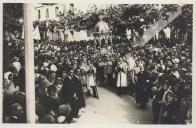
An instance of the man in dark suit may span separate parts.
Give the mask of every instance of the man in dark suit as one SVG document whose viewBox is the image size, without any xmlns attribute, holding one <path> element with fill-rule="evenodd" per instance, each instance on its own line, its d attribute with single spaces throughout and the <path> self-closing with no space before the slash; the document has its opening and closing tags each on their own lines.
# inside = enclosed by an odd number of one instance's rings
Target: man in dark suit
<svg viewBox="0 0 196 128">
<path fill-rule="evenodd" d="M 144 68 L 142 65 L 140 68 L 140 71 L 137 75 L 138 79 L 136 85 L 136 103 L 139 103 L 140 104 L 140 108 L 143 110 L 145 110 L 147 106 L 146 103 L 147 105 L 148 99 L 148 92 L 147 94 L 148 90 L 148 86 L 147 88 L 149 81 L 148 74 L 145 70 L 144 72 Z"/>
<path fill-rule="evenodd" d="M 75 85 L 78 98 L 79 108 L 85 107 L 86 106 L 85 102 L 84 95 L 81 82 L 79 75 L 80 75 L 80 69 L 78 69 L 80 68 L 76 69 L 75 74 L 73 78 Z"/>
<path fill-rule="evenodd" d="M 17 102 L 13 103 L 10 107 L 10 115 L 6 117 L 5 116 L 4 123 L 25 123 L 26 121 L 24 110 L 23 107 L 18 103 Z"/>
<path fill-rule="evenodd" d="M 76 87 L 74 80 L 74 72 L 73 68 L 69 68 L 68 75 L 69 76 L 65 77 L 64 82 L 64 84 L 62 88 L 62 95 L 64 102 L 70 104 L 72 110 L 71 111 L 69 115 L 67 116 L 66 121 L 67 123 L 71 123 L 74 117 L 77 118 L 78 116 L 79 107 L 78 106 L 78 97 Z"/>
</svg>

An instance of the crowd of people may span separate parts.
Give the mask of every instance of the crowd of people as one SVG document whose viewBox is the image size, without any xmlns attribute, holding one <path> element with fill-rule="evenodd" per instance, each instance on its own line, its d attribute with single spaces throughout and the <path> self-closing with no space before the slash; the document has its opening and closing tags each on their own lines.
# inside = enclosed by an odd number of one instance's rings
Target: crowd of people
<svg viewBox="0 0 196 128">
<path fill-rule="evenodd" d="M 130 41 L 124 38 L 117 38 L 112 39 L 112 43 L 100 45 L 94 40 L 84 41 L 76 41 L 64 43 L 49 40 L 35 41 L 34 43 L 35 57 L 35 70 L 36 118 L 36 123 L 71 123 L 75 121 L 74 118 L 79 118 L 85 111 L 86 104 L 85 101 L 90 95 L 98 99 L 99 99 L 99 93 L 96 86 L 103 86 L 103 85 L 115 87 L 119 95 L 130 95 L 134 97 L 138 106 L 138 108 L 144 111 L 148 106 L 147 102 L 152 101 L 152 113 L 154 123 L 161 124 L 186 124 L 191 123 L 192 115 L 192 47 L 191 42 L 180 40 L 160 39 L 152 40 L 143 47 L 134 46 Z M 9 46 L 11 55 L 10 56 L 10 63 L 8 71 L 4 72 L 4 79 L 3 83 L 4 95 L 4 122 L 9 123 L 20 123 L 26 121 L 25 94 L 25 85 L 24 52 L 24 46 L 22 39 L 13 43 Z"/>
<path fill-rule="evenodd" d="M 24 58 L 24 41 L 21 39 L 15 39 L 17 40 L 12 40 L 8 41 L 4 40 L 4 58 L 8 61 L 7 65 L 4 60 L 4 62 L 3 68 L 4 66 L 3 85 L 3 122 L 6 123 L 25 123 L 26 121 L 26 109 L 25 82 L 25 77 Z"/>
<path fill-rule="evenodd" d="M 59 42 L 45 41 L 35 44 L 35 59 L 36 73 L 39 74 L 44 75 L 44 79 L 48 79 L 47 85 L 44 86 L 45 93 L 49 95 L 51 93 L 46 90 L 53 86 L 57 86 L 60 79 L 60 93 L 55 92 L 64 100 L 59 106 L 63 104 L 71 105 L 70 109 L 71 116 L 77 110 L 85 107 L 85 97 L 92 95 L 97 98 L 99 98 L 98 92 L 96 86 L 109 85 L 117 88 L 119 95 L 125 94 L 129 94 L 135 98 L 136 102 L 142 110 L 146 110 L 149 99 L 152 99 L 152 111 L 154 123 L 167 124 L 191 123 L 192 87 L 192 55 L 191 51 L 192 47 L 190 42 L 188 43 L 177 39 L 173 41 L 166 39 L 152 40 L 143 47 L 135 47 L 131 45 L 129 40 L 122 38 L 115 38 L 110 46 L 107 44 L 102 45 L 97 45 L 96 41 L 91 40 L 89 41 L 76 41 L 63 44 Z M 67 84 L 67 78 L 72 78 L 74 75 L 80 82 L 77 87 L 67 87 L 72 85 Z M 71 89 L 72 94 L 68 93 L 71 100 L 66 102 L 64 88 Z M 101 53 L 104 48 L 107 49 L 108 47 L 113 49 L 113 52 Z M 38 89 L 44 85 L 39 84 L 36 84 Z M 39 118 L 44 115 L 38 114 Z M 41 98 L 38 93 L 38 98 Z M 40 104 L 45 104 L 40 101 Z M 70 69 L 72 74 L 70 76 Z M 75 88 L 75 94 L 73 89 L 73 88 Z M 72 81 L 75 81 L 74 77 Z M 77 104 L 80 104 L 77 108 Z M 74 106 L 74 101 L 76 106 Z M 76 113 L 75 117 L 77 117 Z"/>
<path fill-rule="evenodd" d="M 192 47 L 190 42 L 178 40 L 177 39 L 172 42 L 168 39 L 164 40 L 160 39 L 162 40 L 153 41 L 140 50 L 136 50 L 136 55 L 137 57 L 136 62 L 136 66 L 138 60 L 138 65 L 144 64 L 144 68 L 140 68 L 140 72 L 136 75 L 138 80 L 136 82 L 136 102 L 143 104 L 144 109 L 148 101 L 147 97 L 152 98 L 152 110 L 154 123 L 167 124 L 182 124 L 191 122 L 192 100 L 192 51 Z"/>
</svg>

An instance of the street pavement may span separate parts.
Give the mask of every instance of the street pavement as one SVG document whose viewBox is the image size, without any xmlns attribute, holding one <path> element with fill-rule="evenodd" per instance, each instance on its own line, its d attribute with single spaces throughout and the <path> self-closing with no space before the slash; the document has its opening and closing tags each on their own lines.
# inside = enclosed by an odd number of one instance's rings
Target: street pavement
<svg viewBox="0 0 196 128">
<path fill-rule="evenodd" d="M 93 123 L 106 124 L 117 124 L 121 123 L 136 124 L 152 124 L 152 116 L 151 103 L 149 100 L 147 109 L 145 110 L 138 109 L 138 105 L 136 104 L 134 99 L 132 96 L 128 95 L 124 95 L 118 96 L 116 88 L 112 87 L 105 87 L 101 86 L 103 87 L 98 87 L 99 99 L 92 97 L 87 97 L 86 100 L 86 105 L 85 112 L 81 112 L 81 117 L 77 119 L 75 119 L 77 124 L 89 124 Z"/>
</svg>

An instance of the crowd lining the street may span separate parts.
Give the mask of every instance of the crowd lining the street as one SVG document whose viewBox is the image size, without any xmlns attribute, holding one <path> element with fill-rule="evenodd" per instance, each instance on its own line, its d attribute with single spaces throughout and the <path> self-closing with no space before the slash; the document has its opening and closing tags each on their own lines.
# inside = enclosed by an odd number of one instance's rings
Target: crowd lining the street
<svg viewBox="0 0 196 128">
<path fill-rule="evenodd" d="M 84 100 L 90 96 L 92 96 L 99 99 L 99 93 L 96 86 L 111 86 L 116 88 L 119 95 L 130 95 L 134 97 L 139 109 L 146 110 L 148 101 L 152 101 L 152 111 L 154 124 L 186 124 L 191 123 L 192 107 L 192 43 L 178 39 L 173 40 L 165 39 L 154 39 L 149 42 L 143 47 L 134 46 L 131 41 L 124 38 L 112 38 L 112 44 L 103 43 L 101 50 L 99 44 L 93 40 L 85 41 L 74 41 L 65 43 L 49 40 L 43 40 L 39 42 L 35 41 L 34 43 L 35 57 L 35 72 L 36 116 L 36 123 L 70 123 L 74 122 L 74 118 L 79 118 L 85 111 L 86 104 Z M 25 86 L 24 53 L 24 45 L 21 40 L 19 42 L 14 42 L 9 46 L 11 50 L 11 62 L 9 66 L 9 71 L 4 73 L 3 89 L 4 91 L 4 122 L 9 123 L 17 123 L 26 122 L 25 116 L 26 112 L 25 108 Z"/>
</svg>

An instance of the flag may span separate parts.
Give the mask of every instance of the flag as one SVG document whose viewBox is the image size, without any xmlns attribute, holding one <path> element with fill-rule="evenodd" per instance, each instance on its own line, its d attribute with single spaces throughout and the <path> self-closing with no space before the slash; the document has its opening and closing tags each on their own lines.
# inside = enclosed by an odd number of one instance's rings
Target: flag
<svg viewBox="0 0 196 128">
<path fill-rule="evenodd" d="M 33 32 L 33 39 L 38 40 L 40 40 L 41 39 L 38 26 L 37 25 Z"/>
</svg>

